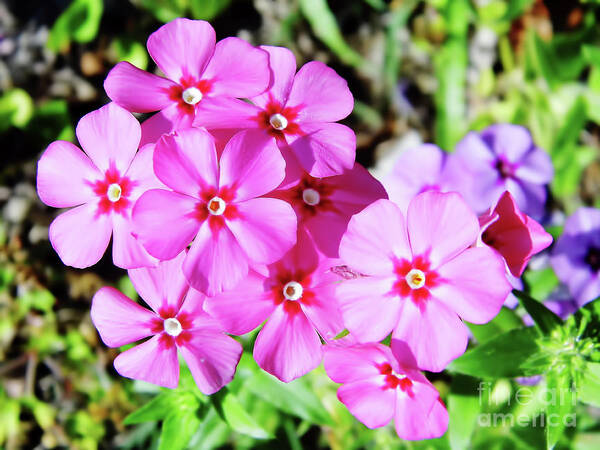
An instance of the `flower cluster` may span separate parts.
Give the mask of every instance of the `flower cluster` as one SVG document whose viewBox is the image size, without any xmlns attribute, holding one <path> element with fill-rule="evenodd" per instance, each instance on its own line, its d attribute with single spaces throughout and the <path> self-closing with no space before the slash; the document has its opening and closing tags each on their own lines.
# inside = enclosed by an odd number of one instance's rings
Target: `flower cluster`
<svg viewBox="0 0 600 450">
<path fill-rule="evenodd" d="M 344 79 L 322 62 L 308 62 L 297 71 L 294 55 L 284 47 L 255 47 L 235 37 L 215 42 L 215 32 L 207 22 L 176 19 L 150 35 L 147 50 L 165 77 L 147 73 L 123 61 L 111 70 L 103 86 L 113 102 L 81 118 L 76 134 L 83 151 L 64 140 L 52 143 L 39 159 L 37 184 L 39 196 L 46 205 L 69 209 L 58 216 L 48 229 L 51 243 L 64 264 L 83 269 L 99 261 L 113 236 L 113 263 L 127 272 L 148 310 L 109 286 L 99 290 L 92 300 L 91 317 L 104 343 L 112 348 L 144 340 L 121 354 L 113 362 L 120 375 L 172 388 L 178 385 L 180 353 L 202 392 L 210 395 L 232 380 L 243 348 L 232 336 L 248 333 L 263 325 L 254 344 L 254 358 L 260 367 L 286 383 L 307 373 L 323 362 L 330 379 L 341 384 L 337 397 L 368 428 L 384 426 L 393 418 L 400 438 L 423 439 L 443 435 L 449 418 L 439 393 L 420 371 L 440 371 L 467 349 L 468 333 L 463 320 L 481 325 L 495 317 L 511 290 L 507 275 L 520 276 L 531 256 L 549 245 L 552 239 L 532 217 L 539 217 L 552 167 L 543 151 L 534 147 L 526 130 L 508 124 L 468 135 L 450 159 L 431 144 L 404 154 L 388 186 L 391 200 L 383 186 L 355 161 L 356 140 L 353 130 L 338 122 L 352 112 L 353 98 Z M 475 195 L 472 185 L 459 185 L 471 179 L 482 180 L 486 192 Z M 157 112 L 140 125 L 132 112 Z M 584 256 L 598 266 L 598 255 L 590 251 Z M 391 348 L 380 343 L 392 333 Z"/>
</svg>

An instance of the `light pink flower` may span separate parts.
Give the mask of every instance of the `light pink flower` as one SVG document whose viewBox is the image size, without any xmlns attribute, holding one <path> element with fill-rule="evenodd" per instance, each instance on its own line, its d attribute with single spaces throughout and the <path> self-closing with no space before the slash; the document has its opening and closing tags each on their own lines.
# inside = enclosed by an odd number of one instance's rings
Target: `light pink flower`
<svg viewBox="0 0 600 450">
<path fill-rule="evenodd" d="M 480 229 L 482 244 L 492 247 L 502 255 L 512 275 L 520 277 L 532 256 L 540 252 L 552 243 L 552 236 L 544 230 L 542 226 L 530 217 L 520 211 L 513 197 L 509 192 L 505 191 L 500 198 L 495 207 L 486 214 L 479 217 Z"/>
<path fill-rule="evenodd" d="M 338 258 L 339 243 L 351 217 L 378 199 L 387 198 L 385 190 L 381 184 L 363 167 L 357 162 L 351 170 L 346 170 L 340 175 L 323 178 L 316 178 L 303 171 L 299 165 L 288 158 L 286 170 L 287 174 L 286 179 L 278 189 L 269 195 L 286 201 L 292 205 L 298 217 L 298 226 L 308 234 L 316 247 L 322 254 L 330 258 Z"/>
<path fill-rule="evenodd" d="M 393 417 L 398 436 L 403 439 L 414 440 L 437 438 L 444 434 L 448 426 L 448 413 L 436 389 L 415 366 L 407 363 L 404 353 L 398 360 L 396 354 L 400 353 L 400 347 L 393 345 L 394 355 L 390 348 L 381 344 L 373 343 L 344 347 L 327 346 L 324 358 L 324 364 L 327 374 L 334 382 L 343 383 L 337 394 L 338 398 L 358 420 L 371 429 L 386 426 Z"/>
<path fill-rule="evenodd" d="M 222 323 L 227 332 L 238 335 L 248 333 L 268 319 L 257 338 L 254 347 L 254 357 L 260 367 L 283 381 L 288 382 L 309 372 L 320 364 L 322 356 L 321 336 L 324 340 L 331 340 L 344 329 L 334 293 L 334 284 L 340 278 L 329 270 L 329 260 L 318 260 L 316 253 L 301 235 L 300 242 L 280 261 L 268 267 L 265 275 L 253 271 L 232 290 L 207 299 L 205 309 Z"/>
<path fill-rule="evenodd" d="M 178 349 L 186 362 L 199 389 L 205 394 L 212 394 L 232 380 L 242 352 L 241 344 L 224 334 L 219 323 L 202 310 L 204 295 L 189 288 L 181 269 L 186 254 L 182 253 L 172 260 L 162 262 L 155 268 L 132 269 L 127 273 L 139 294 L 152 310 L 146 309 L 111 287 L 103 287 L 95 295 L 92 301 L 91 314 L 92 320 L 105 344 L 110 347 L 119 347 L 152 336 L 151 338 L 117 356 L 113 364 L 118 373 L 125 377 L 141 380 L 169 388 L 177 388 L 179 377 Z"/>
<path fill-rule="evenodd" d="M 379 200 L 352 218 L 340 246 L 340 257 L 348 266 L 367 276 L 342 282 L 337 290 L 346 327 L 361 342 L 372 342 L 384 339 L 393 329 L 393 337 L 406 343 L 416 358 L 417 366 L 424 370 L 441 371 L 452 360 L 465 352 L 468 336 L 466 327 L 460 319 L 479 324 L 487 322 L 497 314 L 511 289 L 506 279 L 504 261 L 494 250 L 486 247 L 470 248 L 476 241 L 479 232 L 478 219 L 458 194 L 428 191 L 417 196 L 410 203 L 406 220 L 398 207 L 390 201 Z"/>
<path fill-rule="evenodd" d="M 77 125 L 76 134 L 85 153 L 70 142 L 56 141 L 49 145 L 38 162 L 37 189 L 40 199 L 49 206 L 60 208 L 75 207 L 59 215 L 51 224 L 49 230 L 49 240 L 64 264 L 79 268 L 89 267 L 101 259 L 113 235 L 113 263 L 123 269 L 155 265 L 158 261 L 149 255 L 132 235 L 131 211 L 135 201 L 145 190 L 163 186 L 154 175 L 152 168 L 153 145 L 144 146 L 136 155 L 140 138 L 140 125 L 133 115 L 114 103 L 109 104 L 84 116 Z"/>
<path fill-rule="evenodd" d="M 257 198 L 275 189 L 284 178 L 285 163 L 274 143 L 255 134 L 240 132 L 228 142 L 218 164 L 216 149 L 211 135 L 204 129 L 190 128 L 161 138 L 156 145 L 154 156 L 154 169 L 158 178 L 172 190 L 151 190 L 142 195 L 134 207 L 133 218 L 139 240 L 151 255 L 162 260 L 171 259 L 193 242 L 183 265 L 183 270 L 190 284 L 208 295 L 213 295 L 225 289 L 232 289 L 248 272 L 249 264 L 269 264 L 279 260 L 296 242 L 297 218 L 290 205 L 278 199 L 268 198 Z"/>
<path fill-rule="evenodd" d="M 150 35 L 147 44 L 148 52 L 167 78 L 143 71 L 126 62 L 119 63 L 109 73 L 104 84 L 105 90 L 111 99 L 132 112 L 146 112 L 161 111 L 142 124 L 142 143 L 155 142 L 162 134 L 191 126 L 196 112 L 215 99 L 222 97 L 246 98 L 260 94 L 268 88 L 271 79 L 268 54 L 238 38 L 230 37 L 215 43 L 215 33 L 209 22 L 179 18 L 167 23 Z"/>
<path fill-rule="evenodd" d="M 258 129 L 276 140 L 280 148 L 289 150 L 293 153 L 305 170 L 315 177 L 322 177 L 340 174 L 346 169 L 352 169 L 355 157 L 356 139 L 354 132 L 349 128 L 336 122 L 346 117 L 353 109 L 353 98 L 344 79 L 332 69 L 320 62 L 313 61 L 306 64 L 296 73 L 296 62 L 293 53 L 286 48 L 263 46 L 270 56 L 270 64 L 273 74 L 273 81 L 269 91 L 251 98 L 255 105 L 233 99 L 218 98 L 196 113 L 195 125 L 205 127 L 210 130 L 216 129 L 247 128 Z"/>
</svg>

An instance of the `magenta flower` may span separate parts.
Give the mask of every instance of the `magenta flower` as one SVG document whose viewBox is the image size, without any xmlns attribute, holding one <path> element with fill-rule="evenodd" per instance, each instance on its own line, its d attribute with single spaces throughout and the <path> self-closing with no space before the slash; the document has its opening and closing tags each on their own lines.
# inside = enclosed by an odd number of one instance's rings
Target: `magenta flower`
<svg viewBox="0 0 600 450">
<path fill-rule="evenodd" d="M 387 194 L 381 184 L 374 178 L 357 162 L 351 170 L 346 170 L 340 175 L 323 178 L 314 178 L 302 170 L 299 165 L 289 159 L 286 169 L 288 175 L 280 187 L 268 196 L 279 198 L 286 201 L 292 205 L 298 218 L 298 226 L 308 234 L 316 247 L 322 254 L 330 258 L 338 258 L 339 243 L 351 217 L 373 202 L 379 199 L 387 198 Z M 293 180 L 289 184 L 286 180 Z"/>
<path fill-rule="evenodd" d="M 148 52 L 167 78 L 161 77 L 141 70 L 126 62 L 119 63 L 109 73 L 104 84 L 108 97 L 131 112 L 146 112 L 161 111 L 142 124 L 142 143 L 156 142 L 161 135 L 179 129 L 191 127 L 196 112 L 220 97 L 234 97 L 245 98 L 259 95 L 268 88 L 271 78 L 268 53 L 252 46 L 239 38 L 231 37 L 222 40 L 215 44 L 215 33 L 209 22 L 179 18 L 167 23 L 150 35 L 147 44 Z"/>
<path fill-rule="evenodd" d="M 396 160 L 392 172 L 383 180 L 383 184 L 391 200 L 398 205 L 403 213 L 405 213 L 412 198 L 420 193 L 430 190 L 444 192 L 449 190 L 443 174 L 443 170 L 447 155 L 438 147 L 432 144 L 423 144 L 423 145 L 403 151 Z"/>
<path fill-rule="evenodd" d="M 549 155 L 543 150 L 535 146 L 527 129 L 521 126 L 509 124 L 496 124 L 488 127 L 480 133 L 470 132 L 457 144 L 455 152 L 450 155 L 446 167 L 446 174 L 448 182 L 463 195 L 468 204 L 478 213 L 484 213 L 498 200 L 504 191 L 510 191 L 521 211 L 537 219 L 543 217 L 546 198 L 546 187 L 553 177 L 553 167 Z"/>
<path fill-rule="evenodd" d="M 269 264 L 278 260 L 295 244 L 297 220 L 292 208 L 286 202 L 271 198 L 257 198 L 275 189 L 284 178 L 285 163 L 273 141 L 245 132 L 238 133 L 227 143 L 218 163 L 216 149 L 211 135 L 203 129 L 191 128 L 161 137 L 156 146 L 154 157 L 154 169 L 157 177 L 173 191 L 157 189 L 144 193 L 134 207 L 133 218 L 139 240 L 150 254 L 161 260 L 171 259 L 193 242 L 183 265 L 183 271 L 190 284 L 208 295 L 213 295 L 223 290 L 232 288 L 247 275 L 249 264 Z"/>
<path fill-rule="evenodd" d="M 410 440 L 430 439 L 442 436 L 447 429 L 449 417 L 446 409 L 436 389 L 415 366 L 407 363 L 405 354 L 398 359 L 395 355 L 400 353 L 400 348 L 392 342 L 393 353 L 389 347 L 375 343 L 341 347 L 327 346 L 324 358 L 324 366 L 329 377 L 335 382 L 344 384 L 338 389 L 337 397 L 358 420 L 371 429 L 386 426 L 394 417 L 396 432 L 400 438 Z"/>
<path fill-rule="evenodd" d="M 296 73 L 296 62 L 293 53 L 286 48 L 263 46 L 270 56 L 270 64 L 273 74 L 273 83 L 267 92 L 251 98 L 253 105 L 242 101 L 222 98 L 208 104 L 206 108 L 198 111 L 194 124 L 209 129 L 229 129 L 233 128 L 258 129 L 275 139 L 280 148 L 289 150 L 295 155 L 302 167 L 314 177 L 324 177 L 343 173 L 343 169 L 352 169 L 355 157 L 356 139 L 354 132 L 349 128 L 336 122 L 348 116 L 353 108 L 353 97 L 348 88 L 346 81 L 333 70 L 320 62 L 313 61 L 306 64 Z"/>
<path fill-rule="evenodd" d="M 496 252 L 486 247 L 471 248 L 479 235 L 478 219 L 457 193 L 441 193 L 429 191 L 416 196 L 410 203 L 406 221 L 400 210 L 393 202 L 386 200 L 377 201 L 352 218 L 340 244 L 340 256 L 343 262 L 358 272 L 369 276 L 345 281 L 339 284 L 337 291 L 346 328 L 361 342 L 374 342 L 384 339 L 392 330 L 394 338 L 405 342 L 415 356 L 418 368 L 440 372 L 451 360 L 464 353 L 467 343 L 467 329 L 460 319 L 479 324 L 487 322 L 497 314 L 511 289 L 506 279 L 504 262 Z"/>
<path fill-rule="evenodd" d="M 84 116 L 77 125 L 76 134 L 85 153 L 70 142 L 56 141 L 49 145 L 38 162 L 37 191 L 40 198 L 47 205 L 58 208 L 76 207 L 59 215 L 49 227 L 49 240 L 65 265 L 81 268 L 88 267 L 98 262 L 108 246 L 112 233 L 113 239 L 113 263 L 123 269 L 155 265 L 158 261 L 149 255 L 132 235 L 131 211 L 135 201 L 145 190 L 163 186 L 155 177 L 152 168 L 153 146 L 146 146 L 136 153 L 140 139 L 140 125 L 134 116 L 114 103 L 109 104 Z"/>
<path fill-rule="evenodd" d="M 300 242 L 280 261 L 268 267 L 265 275 L 253 272 L 233 289 L 206 300 L 205 309 L 222 323 L 227 332 L 237 335 L 248 333 L 268 319 L 259 333 L 254 346 L 254 357 L 260 367 L 283 381 L 288 382 L 309 372 L 320 364 L 322 357 L 322 347 L 319 335 L 326 341 L 332 339 L 344 329 L 332 286 L 340 278 L 329 270 L 329 260 L 318 260 L 316 253 L 301 236 Z"/>
<path fill-rule="evenodd" d="M 581 207 L 571 216 L 567 219 L 564 229 L 553 250 L 551 258 L 551 264 L 558 278 L 567 285 L 571 294 L 580 306 L 600 296 L 600 209 L 585 207 Z"/>
<path fill-rule="evenodd" d="M 221 325 L 202 310 L 204 295 L 189 288 L 181 269 L 186 254 L 182 253 L 172 260 L 162 262 L 156 267 L 129 270 L 128 274 L 136 289 L 145 302 L 151 307 L 152 311 L 142 307 L 112 287 L 103 287 L 95 295 L 92 301 L 91 314 L 92 320 L 105 344 L 110 347 L 119 347 L 152 336 L 151 338 L 117 356 L 113 364 L 118 373 L 125 377 L 141 380 L 169 388 L 177 388 L 179 377 L 178 349 L 186 362 L 199 389 L 205 394 L 212 394 L 232 380 L 242 352 L 242 345 L 223 333 Z"/>
<path fill-rule="evenodd" d="M 552 243 L 552 236 L 544 230 L 542 226 L 530 217 L 524 214 L 519 210 L 513 197 L 509 192 L 505 192 L 500 198 L 494 209 L 479 217 L 482 243 L 493 248 L 501 254 L 505 261 L 510 272 L 516 277 L 520 277 L 532 256 L 540 252 Z"/>
</svg>

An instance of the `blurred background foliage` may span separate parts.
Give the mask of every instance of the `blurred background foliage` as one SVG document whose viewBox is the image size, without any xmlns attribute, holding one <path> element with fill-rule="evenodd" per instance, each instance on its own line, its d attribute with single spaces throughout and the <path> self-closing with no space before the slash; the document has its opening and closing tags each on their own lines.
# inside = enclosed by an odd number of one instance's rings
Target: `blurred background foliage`
<svg viewBox="0 0 600 450">
<path fill-rule="evenodd" d="M 233 34 L 256 44 L 285 45 L 293 50 L 300 64 L 312 59 L 323 60 L 347 79 L 356 100 L 355 111 L 345 122 L 357 131 L 359 161 L 383 174 L 400 151 L 423 141 L 434 142 L 448 152 L 465 133 L 499 121 L 523 124 L 530 129 L 537 144 L 551 154 L 556 170 L 550 197 L 555 214 L 546 225 L 557 236 L 563 218 L 582 204 L 600 206 L 600 1 L 500 0 L 5 0 L 0 3 L 0 138 L 2 142 L 0 177 L 0 448 L 237 448 L 309 449 L 464 448 L 542 448 L 546 431 L 541 426 L 479 426 L 476 419 L 482 413 L 503 412 L 538 417 L 545 407 L 541 394 L 524 406 L 514 400 L 520 385 L 513 380 L 514 370 L 489 382 L 489 396 L 477 396 L 478 379 L 457 372 L 485 377 L 482 362 L 465 359 L 442 374 L 429 374 L 450 408 L 450 430 L 442 439 L 408 444 L 399 440 L 391 427 L 371 431 L 355 420 L 335 397 L 336 385 L 328 380 L 321 368 L 287 385 L 260 371 L 246 351 L 234 382 L 210 399 L 200 394 L 186 371 L 177 390 L 169 391 L 118 377 L 111 364 L 117 352 L 102 345 L 89 317 L 90 297 L 103 285 L 114 285 L 133 298 L 137 297 L 124 271 L 112 266 L 109 253 L 98 265 L 83 271 L 65 268 L 47 242 L 47 228 L 56 212 L 40 203 L 35 192 L 36 159 L 53 139 L 74 140 L 74 125 L 81 116 L 108 101 L 101 85 L 109 69 L 124 59 L 143 69 L 156 70 L 144 47 L 149 34 L 176 16 L 210 20 L 220 39 Z M 576 406 L 577 426 L 559 430 L 551 437 L 559 448 L 600 449 L 600 411 L 580 401 Z M 501 333 L 521 328 L 524 309 L 505 310 L 489 325 L 471 327 L 475 338 L 483 345 Z M 541 338 L 527 348 L 530 356 L 586 330 L 579 318 L 558 327 L 540 328 Z M 525 278 L 528 292 L 539 301 L 547 298 L 559 284 L 551 269 L 532 266 Z M 583 401 L 600 406 L 600 369 L 592 365 L 595 378 L 587 383 Z M 594 309 L 587 337 L 597 343 L 598 317 Z M 549 378 L 531 388 L 539 393 L 556 380 Z M 514 360 L 497 358 L 496 362 L 510 367 Z M 251 349 L 253 335 L 241 339 Z M 543 325 L 548 316 L 531 315 Z"/>
</svg>

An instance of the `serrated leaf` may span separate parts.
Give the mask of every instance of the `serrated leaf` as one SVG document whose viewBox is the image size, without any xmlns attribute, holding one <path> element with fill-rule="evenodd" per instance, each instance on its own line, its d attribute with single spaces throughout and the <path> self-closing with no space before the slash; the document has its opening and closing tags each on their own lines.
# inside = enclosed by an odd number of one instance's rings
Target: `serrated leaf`
<svg viewBox="0 0 600 450">
<path fill-rule="evenodd" d="M 256 439 L 266 439 L 274 437 L 269 432 L 255 422 L 255 421 L 247 412 L 233 393 L 225 388 L 210 397 L 215 408 L 223 420 L 235 431 L 242 434 L 247 435 Z"/>
<path fill-rule="evenodd" d="M 540 337 L 539 333 L 534 327 L 512 330 L 473 348 L 451 363 L 447 369 L 470 376 L 492 379 L 537 375 L 545 372 L 550 362 L 548 357 L 542 350 L 538 342 Z"/>
<path fill-rule="evenodd" d="M 554 329 L 563 325 L 563 321 L 553 312 L 546 307 L 540 302 L 534 299 L 524 292 L 517 289 L 513 290 L 514 295 L 518 298 L 525 309 L 529 314 L 543 335 L 549 335 Z"/>
</svg>

